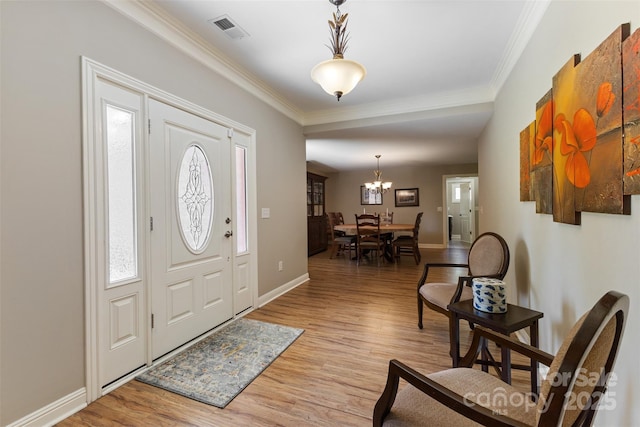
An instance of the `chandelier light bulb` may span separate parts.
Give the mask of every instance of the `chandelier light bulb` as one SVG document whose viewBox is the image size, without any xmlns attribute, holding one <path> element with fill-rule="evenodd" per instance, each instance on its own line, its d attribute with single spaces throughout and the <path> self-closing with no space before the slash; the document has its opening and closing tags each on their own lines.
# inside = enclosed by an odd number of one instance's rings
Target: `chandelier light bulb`
<svg viewBox="0 0 640 427">
<path fill-rule="evenodd" d="M 376 155 L 377 163 L 377 168 L 374 172 L 375 180 L 374 182 L 368 182 L 364 184 L 367 189 L 382 193 L 387 191 L 392 187 L 392 182 L 383 182 L 381 176 L 382 178 L 382 173 L 380 170 L 379 164 L 381 155 Z"/>
</svg>

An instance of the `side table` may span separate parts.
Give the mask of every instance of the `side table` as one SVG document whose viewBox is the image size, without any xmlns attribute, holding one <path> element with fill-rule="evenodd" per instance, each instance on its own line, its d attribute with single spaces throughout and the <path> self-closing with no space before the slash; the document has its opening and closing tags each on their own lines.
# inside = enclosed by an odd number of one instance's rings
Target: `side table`
<svg viewBox="0 0 640 427">
<path fill-rule="evenodd" d="M 530 344 L 538 348 L 538 320 L 543 317 L 543 313 L 516 305 L 507 304 L 507 312 L 503 314 L 486 313 L 473 308 L 473 299 L 468 299 L 451 304 L 447 307 L 451 314 L 450 319 L 450 337 L 451 355 L 453 362 L 453 367 L 458 367 L 460 359 L 459 321 L 464 320 L 488 328 L 505 335 L 510 334 L 524 328 L 529 327 L 530 333 Z M 510 349 L 504 346 L 501 349 L 501 367 L 500 371 L 501 379 L 509 384 L 511 383 L 511 369 L 525 369 L 531 371 L 531 390 L 535 397 L 538 393 L 538 362 L 532 359 L 530 366 L 512 365 L 511 360 Z M 486 362 L 485 354 L 486 348 L 482 348 L 483 355 L 482 360 Z M 483 366 L 483 371 L 487 369 L 486 363 Z"/>
</svg>

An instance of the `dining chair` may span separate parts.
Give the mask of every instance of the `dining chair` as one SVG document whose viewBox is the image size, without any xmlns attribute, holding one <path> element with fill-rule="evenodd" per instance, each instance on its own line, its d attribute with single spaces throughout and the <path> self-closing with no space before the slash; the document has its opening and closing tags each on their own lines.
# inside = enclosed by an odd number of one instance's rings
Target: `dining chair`
<svg viewBox="0 0 640 427">
<path fill-rule="evenodd" d="M 393 219 L 394 213 L 392 212 L 381 212 L 379 215 L 381 219 L 381 223 L 384 224 L 393 224 Z"/>
<path fill-rule="evenodd" d="M 416 216 L 413 230 L 411 235 L 400 235 L 395 238 L 392 243 L 393 251 L 396 262 L 399 262 L 402 255 L 413 256 L 417 266 L 421 260 L 421 256 L 418 244 L 418 238 L 420 225 L 423 212 L 419 212 Z"/>
<path fill-rule="evenodd" d="M 473 277 L 486 277 L 503 279 L 507 272 L 510 260 L 509 249 L 504 239 L 498 234 L 491 232 L 486 232 L 476 238 L 469 250 L 467 263 L 426 263 L 417 287 L 418 317 L 418 328 L 423 329 L 423 305 L 451 318 L 451 314 L 446 307 L 450 304 L 462 300 L 472 299 L 473 295 L 471 288 Z M 467 268 L 467 275 L 458 277 L 457 283 L 427 282 L 429 272 L 436 268 L 462 268 Z"/>
<path fill-rule="evenodd" d="M 357 257 L 357 264 L 359 265 L 365 252 L 376 251 L 377 265 L 380 266 L 380 259 L 382 258 L 384 263 L 384 255 L 386 247 L 386 242 L 380 231 L 380 216 L 369 214 L 365 214 L 359 215 L 355 215 L 357 231 L 356 239 Z"/>
<path fill-rule="evenodd" d="M 462 366 L 425 375 L 394 359 L 390 361 L 386 385 L 374 408 L 373 427 L 436 426 L 476 426 L 480 425 L 501 426 L 592 426 L 597 409 L 607 406 L 606 384 L 611 376 L 628 314 L 629 297 L 611 290 L 599 299 L 592 309 L 582 316 L 568 333 L 555 356 L 523 343 L 516 339 L 479 326 L 474 329 L 471 347 L 463 359 Z M 477 358 L 482 341 L 488 339 L 550 367 L 535 402 L 532 394 L 522 392 L 492 375 L 481 370 L 471 368 Z M 408 383 L 398 392 L 400 377 Z"/>
<path fill-rule="evenodd" d="M 335 255 L 339 255 L 341 251 L 348 250 L 349 259 L 351 259 L 351 251 L 355 242 L 355 236 L 348 236 L 343 232 L 338 231 L 334 229 L 335 225 L 340 224 L 340 214 L 333 212 L 327 212 L 327 218 L 329 243 L 331 245 L 329 258 L 332 259 Z"/>
</svg>

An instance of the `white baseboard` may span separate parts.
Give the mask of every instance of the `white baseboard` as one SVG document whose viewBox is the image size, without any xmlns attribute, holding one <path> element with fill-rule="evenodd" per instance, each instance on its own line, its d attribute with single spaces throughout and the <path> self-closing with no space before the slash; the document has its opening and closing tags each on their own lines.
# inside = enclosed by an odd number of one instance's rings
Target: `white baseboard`
<svg viewBox="0 0 640 427">
<path fill-rule="evenodd" d="M 418 246 L 422 249 L 444 249 L 447 247 L 443 244 L 435 244 L 423 243 L 419 243 Z"/>
<path fill-rule="evenodd" d="M 261 307 L 271 301 L 293 289 L 302 284 L 309 281 L 309 274 L 305 272 L 305 274 L 289 282 L 284 284 L 277 288 L 259 297 L 258 302 L 258 307 Z"/>
<path fill-rule="evenodd" d="M 87 397 L 86 390 L 84 387 L 76 391 L 12 423 L 7 425 L 7 427 L 45 427 L 52 426 L 57 423 L 79 411 L 87 406 Z"/>
<path fill-rule="evenodd" d="M 87 395 L 85 387 L 76 391 L 26 416 L 7 425 L 6 427 L 47 427 L 52 426 L 79 411 L 87 406 Z M 275 289 L 259 298 L 258 307 L 262 306 L 302 284 L 309 280 L 309 276 L 307 273 Z M 105 390 L 104 395 L 126 382 L 145 369 L 142 369 L 120 380 L 117 385 L 113 385 L 109 390 Z"/>
</svg>

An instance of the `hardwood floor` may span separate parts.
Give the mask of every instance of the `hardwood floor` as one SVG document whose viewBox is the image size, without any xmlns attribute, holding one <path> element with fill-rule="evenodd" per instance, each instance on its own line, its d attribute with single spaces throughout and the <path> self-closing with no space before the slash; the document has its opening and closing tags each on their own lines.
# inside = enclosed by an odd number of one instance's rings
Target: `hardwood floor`
<svg viewBox="0 0 640 427">
<path fill-rule="evenodd" d="M 309 272 L 311 280 L 261 308 L 249 313 L 246 317 L 305 329 L 301 337 L 224 409 L 215 408 L 134 380 L 113 391 L 57 425 L 60 426 L 366 426 L 370 425 L 373 408 L 385 384 L 389 359 L 396 358 L 424 373 L 442 370 L 450 367 L 447 317 L 425 309 L 425 329 L 417 328 L 416 285 L 422 271 L 422 265 L 417 266 L 410 258 L 404 257 L 399 264 L 387 264 L 376 268 L 375 263 L 358 265 L 342 256 L 329 260 L 327 251 L 309 258 Z M 462 247 L 444 250 L 422 249 L 423 260 L 465 262 L 468 249 Z M 528 372 L 514 373 L 514 384 L 526 392 L 529 387 Z M 440 279 L 451 280 L 464 271 L 442 270 Z M 471 335 L 467 324 L 461 324 L 461 337 L 468 342 Z"/>
</svg>

